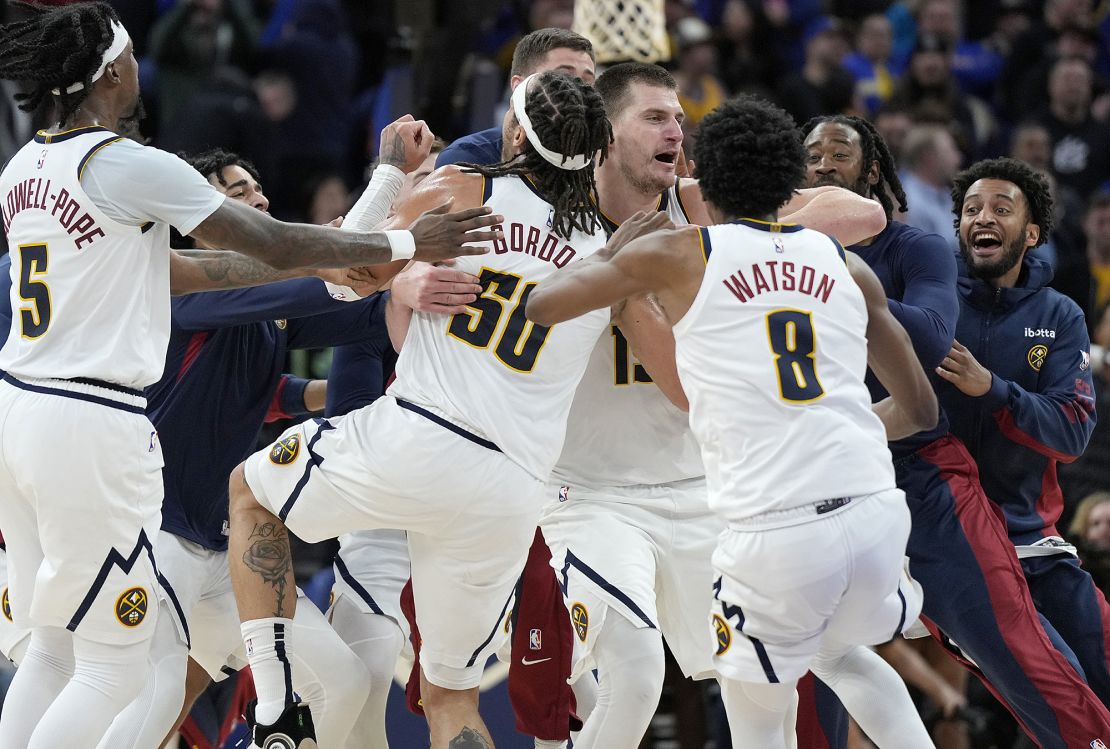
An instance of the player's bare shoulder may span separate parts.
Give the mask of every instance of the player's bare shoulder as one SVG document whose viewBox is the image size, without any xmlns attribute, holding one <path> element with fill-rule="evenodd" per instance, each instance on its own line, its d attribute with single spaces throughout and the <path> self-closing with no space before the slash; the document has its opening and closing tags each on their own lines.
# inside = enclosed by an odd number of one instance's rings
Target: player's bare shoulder
<svg viewBox="0 0 1110 749">
<path fill-rule="evenodd" d="M 486 177 L 471 170 L 452 164 L 438 168 L 424 179 L 413 192 L 414 196 L 425 196 L 429 200 L 437 200 L 441 202 L 453 198 L 452 211 L 475 207 L 483 204 L 483 195 Z"/>
</svg>

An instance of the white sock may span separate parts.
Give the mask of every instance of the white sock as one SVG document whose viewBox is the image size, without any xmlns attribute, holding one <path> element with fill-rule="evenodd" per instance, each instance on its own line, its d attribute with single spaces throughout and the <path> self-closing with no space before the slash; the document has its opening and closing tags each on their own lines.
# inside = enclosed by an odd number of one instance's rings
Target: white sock
<svg viewBox="0 0 1110 749">
<path fill-rule="evenodd" d="M 900 749 L 932 749 L 934 745 L 927 732 L 901 678 L 879 655 L 866 647 L 856 646 L 849 649 L 831 653 L 825 650 L 818 654 L 811 666 L 812 672 L 833 691 L 869 738 L 881 749 L 896 747 Z"/>
<path fill-rule="evenodd" d="M 566 740 L 545 740 L 536 738 L 535 741 L 535 749 L 567 749 L 568 744 Z"/>
<path fill-rule="evenodd" d="M 269 725 L 275 723 L 286 707 L 295 701 L 292 683 L 292 668 L 289 656 L 292 650 L 290 641 L 293 619 L 272 617 L 241 622 L 241 631 L 255 683 L 258 700 L 255 715 L 258 724 Z"/>
</svg>

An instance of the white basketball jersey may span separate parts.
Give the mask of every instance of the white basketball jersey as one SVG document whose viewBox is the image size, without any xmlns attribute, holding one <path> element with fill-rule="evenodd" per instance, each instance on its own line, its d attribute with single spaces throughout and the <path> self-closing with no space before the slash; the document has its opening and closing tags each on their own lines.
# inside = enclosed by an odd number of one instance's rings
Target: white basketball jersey
<svg viewBox="0 0 1110 749">
<path fill-rule="evenodd" d="M 0 368 L 18 378 L 91 378 L 139 389 L 156 382 L 162 374 L 170 327 L 169 226 L 152 222 L 143 227 L 123 225 L 105 215 L 84 190 L 79 179 L 89 159 L 99 150 L 123 138 L 102 128 L 88 128 L 55 135 L 40 134 L 16 153 L 0 175 L 0 202 L 12 260 L 11 304 L 13 319 L 7 341 L 0 352 Z"/>
<path fill-rule="evenodd" d="M 895 487 L 894 472 L 882 424 L 874 414 L 864 380 L 867 364 L 867 314 L 863 295 L 851 277 L 840 248 L 829 236 L 799 226 L 745 220 L 700 230 L 706 261 L 704 278 L 690 309 L 674 327 L 678 371 L 690 403 L 690 423 L 701 447 L 712 509 L 729 520 L 742 520 L 827 499 L 857 496 Z"/>
<path fill-rule="evenodd" d="M 592 235 L 574 232 L 568 241 L 556 235 L 551 228 L 552 208 L 525 179 L 505 177 L 485 181 L 485 204 L 504 216 L 503 239 L 493 244 L 489 254 L 459 258 L 455 267 L 478 276 L 483 291 L 466 312 L 445 319 L 442 315 L 415 313 L 396 367 L 397 379 L 388 392 L 396 397 L 427 407 L 497 445 L 508 457 L 541 480 L 546 480 L 563 444 L 567 413 L 593 346 L 611 316 L 606 308 L 548 328 L 535 325 L 525 318 L 525 302 L 534 287 L 559 269 L 593 255 L 607 240 L 601 229 Z"/>
<path fill-rule="evenodd" d="M 705 475 L 700 452 L 689 426 L 688 415 L 673 405 L 636 360 L 618 326 L 610 325 L 595 346 L 584 376 L 575 394 L 568 421 L 566 440 L 552 479 L 563 484 L 594 488 L 672 483 Z M 689 221 L 681 205 L 676 184 L 661 196 L 658 210 L 665 211 L 675 225 L 687 225 Z"/>
</svg>

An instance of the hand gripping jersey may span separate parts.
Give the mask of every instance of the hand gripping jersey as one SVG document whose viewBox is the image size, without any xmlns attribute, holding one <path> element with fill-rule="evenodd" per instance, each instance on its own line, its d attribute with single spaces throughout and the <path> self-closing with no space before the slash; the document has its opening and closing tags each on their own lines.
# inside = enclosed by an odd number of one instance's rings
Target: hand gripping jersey
<svg viewBox="0 0 1110 749">
<path fill-rule="evenodd" d="M 88 162 L 100 149 L 123 138 L 102 128 L 85 128 L 55 135 L 39 134 L 13 157 L 0 176 L 0 204 L 11 250 L 13 324 L 0 355 L 0 368 L 18 378 L 91 378 L 138 389 L 156 382 L 162 374 L 170 327 L 169 226 L 161 222 L 131 227 L 109 218 L 86 193 L 80 180 Z"/>
<path fill-rule="evenodd" d="M 524 315 L 526 300 L 536 285 L 561 268 L 594 254 L 607 240 L 600 229 L 593 235 L 576 232 L 567 240 L 556 235 L 551 228 L 552 208 L 526 180 L 512 176 L 485 180 L 485 204 L 506 217 L 502 240 L 494 244 L 489 254 L 459 258 L 455 267 L 478 276 L 483 290 L 467 311 L 445 319 L 442 315 L 415 313 L 396 367 L 396 379 L 388 394 L 428 409 L 490 441 L 533 476 L 546 481 L 563 443 L 566 419 L 575 388 L 587 364 L 591 349 L 610 318 L 608 310 L 599 310 L 550 328 L 532 324 Z"/>
<path fill-rule="evenodd" d="M 689 426 L 688 415 L 672 404 L 653 382 L 644 367 L 637 362 L 626 340 L 617 325 L 609 325 L 597 342 L 571 407 L 564 446 L 552 479 L 568 486 L 597 488 L 671 483 L 704 475 L 700 452 Z M 689 223 L 678 196 L 677 183 L 661 195 L 658 210 L 665 211 L 676 226 Z"/>
<path fill-rule="evenodd" d="M 872 411 L 864 380 L 867 364 L 866 332 L 867 314 L 862 293 L 851 278 L 841 248 L 828 236 L 804 227 L 745 220 L 700 230 L 706 264 L 703 281 L 690 309 L 674 327 L 679 374 L 690 402 L 690 422 L 705 461 L 711 508 L 730 521 L 740 521 L 825 500 L 864 495 L 895 487 L 894 474 L 882 424 Z"/>
</svg>

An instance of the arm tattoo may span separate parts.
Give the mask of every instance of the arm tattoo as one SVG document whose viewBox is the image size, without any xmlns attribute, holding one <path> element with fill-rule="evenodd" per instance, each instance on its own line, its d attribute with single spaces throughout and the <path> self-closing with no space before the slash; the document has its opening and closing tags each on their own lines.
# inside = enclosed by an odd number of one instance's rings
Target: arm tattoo
<svg viewBox="0 0 1110 749">
<path fill-rule="evenodd" d="M 248 540 L 249 546 L 243 557 L 244 564 L 274 588 L 276 598 L 273 616 L 284 617 L 284 597 L 291 578 L 292 560 L 288 536 L 283 526 L 272 523 L 256 524 Z"/>
<path fill-rule="evenodd" d="M 448 745 L 448 749 L 490 749 L 490 745 L 478 731 L 465 726 L 460 733 L 455 737 L 451 739 Z"/>
<path fill-rule="evenodd" d="M 177 250 L 178 254 L 186 258 L 203 272 L 210 283 L 206 288 L 212 290 L 237 288 L 258 285 L 305 276 L 309 272 L 304 270 L 278 270 L 256 259 L 236 252 L 217 250 Z"/>
<path fill-rule="evenodd" d="M 402 168 L 405 163 L 406 150 L 404 141 L 399 132 L 395 132 L 388 143 L 382 142 L 380 149 L 380 163 L 386 164 L 398 168 Z"/>
</svg>

